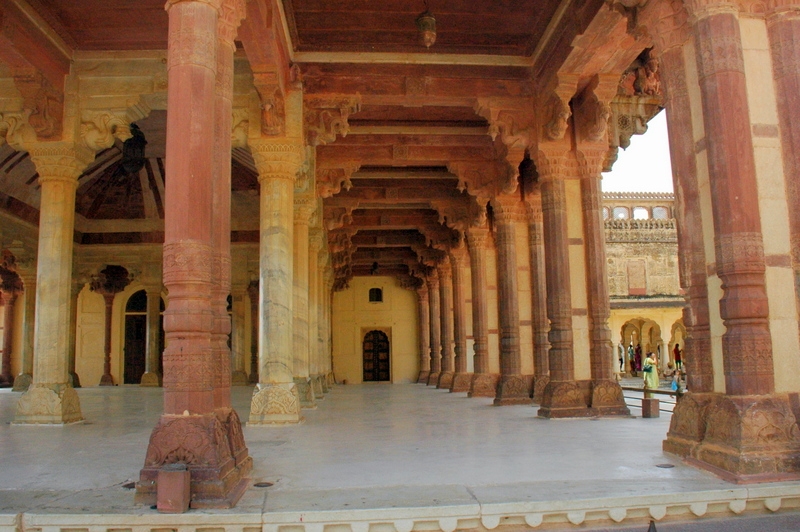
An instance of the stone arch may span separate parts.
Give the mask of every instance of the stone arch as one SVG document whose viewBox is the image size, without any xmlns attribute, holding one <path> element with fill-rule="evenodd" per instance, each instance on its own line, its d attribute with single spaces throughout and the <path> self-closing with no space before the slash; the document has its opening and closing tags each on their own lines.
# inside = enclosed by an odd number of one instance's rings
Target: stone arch
<svg viewBox="0 0 800 532">
<path fill-rule="evenodd" d="M 682 318 L 674 322 L 671 328 L 670 338 L 667 351 L 668 358 L 674 363 L 673 351 L 676 344 L 680 344 L 680 349 L 684 349 L 687 334 Z"/>
</svg>

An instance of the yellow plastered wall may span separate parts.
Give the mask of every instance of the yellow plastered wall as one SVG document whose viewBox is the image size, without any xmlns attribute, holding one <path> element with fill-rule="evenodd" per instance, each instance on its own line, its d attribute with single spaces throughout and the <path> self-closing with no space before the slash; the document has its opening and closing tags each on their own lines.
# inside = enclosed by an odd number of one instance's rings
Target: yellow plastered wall
<svg viewBox="0 0 800 532">
<path fill-rule="evenodd" d="M 393 383 L 416 382 L 419 371 L 417 294 L 401 288 L 393 277 L 353 277 L 348 289 L 335 293 L 333 299 L 332 327 L 333 341 L 333 365 L 337 382 L 359 383 L 363 382 L 362 343 L 364 335 L 371 330 L 381 330 L 389 336 L 391 365 L 390 378 Z M 383 303 L 369 303 L 369 288 L 381 288 L 383 292 Z"/>
<path fill-rule="evenodd" d="M 85 286 L 77 298 L 77 321 L 75 354 L 76 358 L 76 365 L 75 369 L 80 378 L 82 386 L 97 386 L 103 373 L 104 355 L 104 320 L 105 306 L 103 296 L 91 291 Z"/>
<path fill-rule="evenodd" d="M 467 372 L 474 372 L 474 340 L 472 324 L 472 287 L 471 270 L 468 264 L 463 268 L 462 273 L 464 281 L 464 297 L 466 302 L 464 306 L 464 320 L 467 340 L 466 344 L 467 348 L 466 352 Z"/>
<path fill-rule="evenodd" d="M 750 115 L 752 128 L 760 213 L 765 255 L 768 263 L 765 276 L 769 307 L 769 323 L 772 341 L 773 359 L 776 392 L 790 392 L 800 390 L 800 337 L 798 333 L 798 318 L 794 291 L 789 289 L 794 283 L 790 254 L 791 250 L 786 192 L 776 102 L 769 42 L 765 20 L 742 17 L 740 22 Z"/>
<path fill-rule="evenodd" d="M 569 251 L 569 259 L 571 294 L 571 302 L 573 310 L 572 320 L 574 359 L 574 374 L 576 380 L 587 380 L 591 378 L 589 330 L 585 258 L 585 246 L 583 228 L 583 217 L 581 192 L 579 180 L 566 180 L 565 186 L 567 209 L 567 218 L 568 236 L 570 240 Z"/>
</svg>

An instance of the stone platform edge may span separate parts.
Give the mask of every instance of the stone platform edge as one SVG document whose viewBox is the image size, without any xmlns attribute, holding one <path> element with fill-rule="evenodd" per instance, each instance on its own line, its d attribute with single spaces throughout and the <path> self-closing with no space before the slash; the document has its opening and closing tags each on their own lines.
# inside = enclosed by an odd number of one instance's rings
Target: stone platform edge
<svg viewBox="0 0 800 532">
<path fill-rule="evenodd" d="M 391 532 L 477 530 L 491 530 L 503 526 L 535 529 L 541 526 L 563 525 L 580 527 L 646 523 L 651 519 L 657 521 L 683 521 L 704 517 L 728 517 L 747 514 L 754 515 L 782 511 L 800 511 L 800 485 L 755 486 L 693 492 L 623 497 L 583 499 L 564 501 L 542 501 L 456 504 L 437 507 L 411 507 L 340 510 L 263 512 L 249 510 L 238 514 L 233 509 L 219 514 L 201 510 L 180 514 L 160 514 L 147 511 L 109 514 L 36 513 L 0 514 L 0 532 Z"/>
</svg>

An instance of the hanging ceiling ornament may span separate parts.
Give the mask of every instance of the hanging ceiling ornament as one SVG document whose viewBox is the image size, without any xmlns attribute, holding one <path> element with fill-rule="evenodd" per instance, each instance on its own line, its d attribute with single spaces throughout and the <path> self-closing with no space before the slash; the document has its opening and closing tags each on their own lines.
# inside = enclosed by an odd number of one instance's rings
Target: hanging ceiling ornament
<svg viewBox="0 0 800 532">
<path fill-rule="evenodd" d="M 416 24 L 419 32 L 421 41 L 428 49 L 436 42 L 436 22 L 434 17 L 429 10 L 427 0 L 424 1 L 425 11 L 416 18 Z"/>
</svg>

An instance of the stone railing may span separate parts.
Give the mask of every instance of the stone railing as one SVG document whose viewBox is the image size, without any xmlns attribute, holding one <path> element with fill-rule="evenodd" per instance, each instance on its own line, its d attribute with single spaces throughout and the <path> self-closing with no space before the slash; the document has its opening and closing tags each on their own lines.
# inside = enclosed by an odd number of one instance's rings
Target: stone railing
<svg viewBox="0 0 800 532">
<path fill-rule="evenodd" d="M 677 237 L 676 224 L 674 219 L 614 219 L 605 221 L 605 234 L 606 242 L 656 242 L 677 243 Z"/>
</svg>

